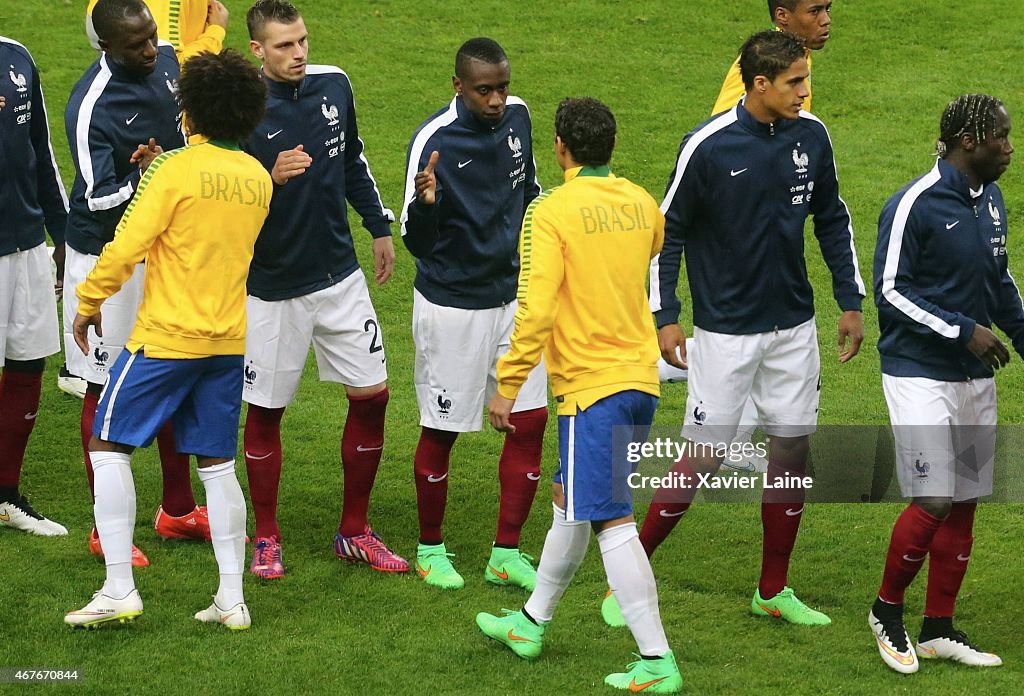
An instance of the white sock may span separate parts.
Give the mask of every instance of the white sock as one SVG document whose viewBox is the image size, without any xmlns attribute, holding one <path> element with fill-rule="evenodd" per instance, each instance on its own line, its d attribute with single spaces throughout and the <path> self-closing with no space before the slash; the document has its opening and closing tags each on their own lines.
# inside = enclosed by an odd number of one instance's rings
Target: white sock
<svg viewBox="0 0 1024 696">
<path fill-rule="evenodd" d="M 131 561 L 132 540 L 136 511 L 136 494 L 130 464 L 132 459 L 128 453 L 90 451 L 89 455 L 94 470 L 94 513 L 97 531 L 104 553 L 107 575 L 104 589 L 109 596 L 119 599 L 124 597 L 135 589 Z"/>
<path fill-rule="evenodd" d="M 640 654 L 648 657 L 665 655 L 669 648 L 660 617 L 656 583 L 648 558 L 639 540 L 635 522 L 602 530 L 597 536 L 609 584 L 619 605 L 622 614 L 637 643 Z"/>
<path fill-rule="evenodd" d="M 552 620 L 553 612 L 585 556 L 590 539 L 590 523 L 586 521 L 567 522 L 565 511 L 554 504 L 553 524 L 547 535 L 538 564 L 535 588 L 525 605 L 526 612 L 537 621 L 546 622 Z"/>
<path fill-rule="evenodd" d="M 235 473 L 235 461 L 231 460 L 222 464 L 198 469 L 198 474 L 205 487 L 212 543 L 220 574 L 220 585 L 214 602 L 222 609 L 228 609 L 243 601 L 242 579 L 245 557 L 244 539 L 245 535 L 246 509 L 244 498 Z"/>
</svg>

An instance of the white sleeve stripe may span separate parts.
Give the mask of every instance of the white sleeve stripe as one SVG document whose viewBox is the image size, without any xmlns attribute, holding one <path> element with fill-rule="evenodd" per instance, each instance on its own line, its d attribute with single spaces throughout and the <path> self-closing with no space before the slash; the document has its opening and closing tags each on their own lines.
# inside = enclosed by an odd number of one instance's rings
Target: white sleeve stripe
<svg viewBox="0 0 1024 696">
<path fill-rule="evenodd" d="M 402 235 L 406 235 L 406 223 L 408 219 L 408 209 L 415 195 L 415 177 L 418 172 L 418 164 L 426 144 L 433 135 L 442 128 L 454 122 L 457 117 L 456 97 L 451 101 L 448 109 L 437 117 L 424 125 L 416 136 L 410 149 L 407 165 L 405 193 L 400 221 Z"/>
<path fill-rule="evenodd" d="M 121 187 L 117 192 L 101 197 L 91 197 L 87 198 L 89 210 L 94 212 L 99 211 L 113 209 L 130 199 L 134 192 L 134 188 L 130 182 Z"/>
<path fill-rule="evenodd" d="M 666 215 L 686 169 L 692 156 L 696 150 L 707 138 L 737 121 L 736 106 L 707 123 L 703 128 L 694 133 L 680 153 L 677 160 L 675 176 L 667 191 L 661 206 L 661 212 Z"/>
<path fill-rule="evenodd" d="M 924 310 L 895 289 L 895 283 L 905 230 L 913 205 L 921 194 L 941 179 L 937 162 L 935 167 L 910 188 L 901 198 L 896 210 L 890 233 L 882 279 L 882 294 L 891 305 L 915 321 L 924 325 L 945 338 L 956 339 L 960 337 L 960 327 L 948 323 L 939 317 Z"/>
<path fill-rule="evenodd" d="M 86 185 L 85 198 L 91 210 L 95 210 L 93 206 L 92 195 L 95 184 L 95 179 L 91 154 L 89 147 L 89 133 L 95 106 L 111 78 L 111 73 L 107 65 L 106 56 L 102 55 L 99 62 L 100 70 L 92 82 L 81 104 L 76 125 L 76 147 L 78 155 L 79 171 Z"/>
</svg>

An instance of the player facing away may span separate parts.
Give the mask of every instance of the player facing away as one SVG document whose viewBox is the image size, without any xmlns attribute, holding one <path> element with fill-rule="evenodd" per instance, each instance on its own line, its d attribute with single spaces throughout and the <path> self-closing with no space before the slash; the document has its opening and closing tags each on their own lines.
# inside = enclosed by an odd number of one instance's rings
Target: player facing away
<svg viewBox="0 0 1024 696">
<path fill-rule="evenodd" d="M 265 105 L 265 87 L 258 71 L 239 53 L 228 50 L 218 54 L 204 53 L 186 62 L 177 90 L 193 145 L 161 154 L 150 166 L 132 202 L 89 276 L 77 289 L 80 310 L 74 321 L 74 337 L 81 351 L 89 351 L 87 327 L 102 328 L 101 307 L 132 275 L 136 264 L 145 258 L 147 267 L 142 304 L 126 349 L 119 355 L 99 404 L 90 448 L 95 472 L 95 517 L 106 560 L 106 582 L 86 606 L 65 616 L 66 624 L 85 627 L 135 619 L 144 607 L 133 578 L 131 555 L 136 499 L 130 463 L 133 448 L 149 444 L 166 421 L 173 420 L 179 450 L 196 456 L 207 499 L 213 549 L 220 571 L 220 584 L 212 605 L 194 615 L 199 621 L 219 623 L 236 630 L 249 628 L 251 620 L 243 595 L 246 505 L 235 472 L 246 328 L 245 283 L 256 239 L 269 208 L 273 182 L 260 163 L 239 149 L 238 142 L 249 135 L 261 119 Z"/>
<path fill-rule="evenodd" d="M 141 299 L 145 265 L 140 263 L 132 277 L 104 307 L 104 336 L 90 335 L 91 352 L 84 356 L 75 345 L 71 324 L 79 309 L 74 289 L 93 268 L 104 245 L 113 239 L 118 222 L 133 198 L 148 165 L 162 149 L 183 146 L 179 107 L 173 94 L 180 67 L 171 46 L 158 41 L 156 24 L 142 0 L 100 0 L 92 14 L 103 52 L 73 88 L 65 113 L 65 127 L 76 169 L 67 228 L 67 250 L 63 302 L 66 361 L 71 373 L 85 378 L 89 384 L 82 405 L 81 430 L 83 452 L 90 489 L 95 494 L 89 447 L 98 399 L 111 367 L 130 335 Z M 157 533 L 165 538 L 210 539 L 205 507 L 198 507 L 192 493 L 189 458 L 177 452 L 171 424 L 157 436 L 163 475 L 163 496 L 154 521 Z M 95 556 L 104 553 L 96 529 L 90 534 L 89 549 Z M 146 566 L 150 562 L 139 549 L 134 548 L 133 565 Z"/>
<path fill-rule="evenodd" d="M 38 69 L 26 47 L 14 40 L 0 36 L 0 62 L 7 74 L 0 73 L 0 169 L 4 173 L 0 190 L 0 250 L 0 363 L 3 367 L 0 379 L 0 525 L 44 536 L 65 536 L 68 529 L 36 512 L 19 487 L 27 443 L 37 420 L 46 357 L 60 351 L 55 295 L 45 237 L 48 230 L 55 245 L 55 257 L 62 260 L 67 213 L 67 198 L 54 158 Z"/>
<path fill-rule="evenodd" d="M 557 605 L 586 554 L 592 528 L 597 536 L 608 580 L 618 598 L 642 656 L 623 673 L 609 674 L 604 683 L 623 690 L 674 694 L 683 684 L 660 620 L 655 578 L 637 535 L 627 479 L 633 468 L 626 458 L 625 439 L 645 441 L 658 402 L 657 338 L 646 312 L 646 276 L 651 258 L 660 250 L 664 237 L 664 219 L 653 198 L 642 188 L 612 174 L 608 166 L 615 143 L 616 124 L 610 109 L 592 98 L 563 100 L 555 114 L 555 154 L 566 183 L 539 196 L 527 211 L 521 231 L 519 301 L 510 349 L 497 363 L 497 391 L 489 405 L 490 424 L 502 432 L 514 432 L 512 413 L 517 396 L 544 352 L 558 409 L 559 467 L 552 486 L 554 517 L 538 564 L 536 586 L 522 610 L 500 616 L 478 613 L 476 624 L 487 635 L 528 660 L 540 655 L 544 634 Z"/>
<path fill-rule="evenodd" d="M 509 95 L 510 67 L 505 51 L 490 38 L 474 38 L 464 43 L 457 52 L 452 83 L 456 93 L 451 102 L 427 119 L 416 131 L 409 145 L 404 206 L 401 218 L 403 241 L 416 260 L 412 333 L 416 348 L 415 381 L 422 429 L 414 460 L 420 531 L 416 568 L 427 584 L 444 588 L 461 588 L 465 582 L 451 563 L 442 535 L 451 451 L 459 433 L 479 431 L 487 398 L 495 391 L 495 361 L 507 351 L 514 321 L 519 263 L 516 241 L 526 207 L 540 192 L 533 155 L 531 118 L 523 100 Z M 547 416 L 547 386 L 542 365 L 534 371 L 520 393 L 498 464 L 500 494 L 497 533 L 484 574 L 488 583 L 534 588 L 535 570 L 519 548 L 521 530 L 527 519 L 540 477 L 540 461 Z"/>
<path fill-rule="evenodd" d="M 856 355 L 864 336 L 860 308 L 865 289 L 858 268 L 849 211 L 840 197 L 832 146 L 825 125 L 801 108 L 808 91 L 804 40 L 785 32 L 768 31 L 752 35 L 742 47 L 740 64 L 748 94 L 745 101 L 705 122 L 685 138 L 661 208 L 667 217 L 665 247 L 651 265 L 651 308 L 655 316 L 662 355 L 667 359 L 680 349 L 685 359 L 685 336 L 678 322 L 680 303 L 676 295 L 681 254 L 684 248 L 694 320 L 694 344 L 683 434 L 696 446 L 671 469 L 696 481 L 695 472 L 716 471 L 722 460 L 713 453 L 733 440 L 745 399 L 753 397 L 765 433 L 770 437 L 768 477 L 804 474 L 808 452 L 808 436 L 816 429 L 820 382 L 820 369 L 812 289 L 806 273 L 803 231 L 806 218 L 813 215 L 814 232 L 833 279 L 833 295 L 842 312 L 838 325 L 839 362 L 844 363 Z M 760 582 L 750 605 L 754 615 L 778 617 L 797 624 L 828 624 L 828 617 L 804 605 L 787 585 L 789 563 L 803 511 L 804 489 L 765 489 L 762 500 L 763 550 Z M 639 536 L 649 557 L 690 507 L 695 488 L 663 489 L 656 492 Z"/>
<path fill-rule="evenodd" d="M 880 590 L 868 618 L 883 662 L 899 673 L 917 672 L 920 659 L 947 659 L 974 666 L 1000 666 L 1002 659 L 977 647 L 953 625 L 954 606 L 971 557 L 976 500 L 992 493 L 997 414 L 994 370 L 1006 365 L 1011 354 L 989 328 L 995 324 L 1011 338 L 1015 351 L 1024 356 L 1024 307 L 1007 263 L 1007 210 L 997 180 L 1007 169 L 1013 152 L 1010 115 L 1000 100 L 985 94 L 965 94 L 949 103 L 941 117 L 936 166 L 898 191 L 882 209 L 874 261 L 874 293 L 879 312 L 882 379 L 896 447 L 896 466 L 902 494 L 913 499 L 895 523 L 888 548 Z M 929 565 L 923 622 L 915 651 L 903 622 L 904 594 L 927 558 Z"/>
<path fill-rule="evenodd" d="M 811 51 L 821 50 L 831 36 L 832 10 L 833 4 L 832 0 L 767 0 L 771 21 L 778 30 L 795 34 L 804 40 L 808 75 L 806 86 L 807 95 L 802 107 L 810 113 L 812 97 L 811 83 L 812 57 Z M 712 111 L 712 115 L 728 110 L 737 104 L 747 91 L 740 69 L 740 57 L 729 68 Z"/>
<path fill-rule="evenodd" d="M 268 169 L 275 183 L 270 212 L 258 241 L 248 281 L 248 334 L 243 399 L 249 403 L 244 436 L 247 471 L 256 522 L 255 545 L 250 571 L 267 580 L 285 574 L 277 515 L 278 492 L 283 458 L 280 425 L 286 407 L 294 399 L 312 343 L 321 380 L 344 384 L 349 405 L 341 445 L 344 491 L 341 517 L 334 540 L 336 557 L 365 563 L 382 572 L 407 572 L 408 562 L 391 551 L 369 525 L 367 518 L 370 497 L 383 451 L 385 414 L 389 396 L 381 330 L 353 244 L 345 200 L 352 204 L 372 236 L 376 283 L 384 284 L 393 272 L 394 254 L 390 225 L 395 216 L 383 204 L 360 138 L 350 78 L 338 67 L 308 64 L 307 28 L 297 9 L 285 0 L 259 0 L 247 13 L 251 52 L 260 60 L 268 98 L 266 116 L 242 146 Z"/>
</svg>

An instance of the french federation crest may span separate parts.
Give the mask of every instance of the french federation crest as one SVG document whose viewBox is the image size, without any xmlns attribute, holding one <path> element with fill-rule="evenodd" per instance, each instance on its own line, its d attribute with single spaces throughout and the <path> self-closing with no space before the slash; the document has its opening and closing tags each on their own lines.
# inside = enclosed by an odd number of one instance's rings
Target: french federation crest
<svg viewBox="0 0 1024 696">
<path fill-rule="evenodd" d="M 338 118 L 339 112 L 336 105 L 328 106 L 325 102 L 321 107 L 322 113 L 330 126 L 336 126 L 339 122 Z"/>
<path fill-rule="evenodd" d="M 9 74 L 9 78 L 16 87 L 18 93 L 24 93 L 28 91 L 27 86 L 27 82 L 24 74 L 15 74 L 12 64 Z"/>
<path fill-rule="evenodd" d="M 805 153 L 799 153 L 798 149 L 794 149 L 792 153 L 793 162 L 796 166 L 796 173 L 806 173 L 809 162 L 809 156 Z"/>
<path fill-rule="evenodd" d="M 513 137 L 513 133 L 508 136 L 508 144 L 512 153 L 515 158 L 518 158 L 522 156 L 522 148 L 521 141 L 519 137 Z"/>
<path fill-rule="evenodd" d="M 1001 218 L 1000 213 L 997 207 L 993 203 L 991 197 L 988 203 L 988 210 L 993 221 L 994 226 L 1001 226 Z"/>
</svg>

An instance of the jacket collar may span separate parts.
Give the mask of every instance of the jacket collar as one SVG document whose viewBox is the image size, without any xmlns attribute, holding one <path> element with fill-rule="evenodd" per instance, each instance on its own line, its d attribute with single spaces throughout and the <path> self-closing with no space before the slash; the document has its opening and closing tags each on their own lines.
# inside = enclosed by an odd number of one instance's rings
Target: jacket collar
<svg viewBox="0 0 1024 696">
<path fill-rule="evenodd" d="M 943 158 L 937 158 L 936 165 L 941 181 L 963 198 L 966 203 L 972 205 L 983 197 L 985 191 L 990 184 L 984 184 L 981 189 L 982 193 L 979 197 L 972 196 L 968 178 L 958 169 Z"/>
<path fill-rule="evenodd" d="M 608 164 L 600 167 L 581 166 L 568 169 L 564 171 L 564 179 L 566 183 L 578 177 L 591 177 L 610 178 L 615 176 L 611 174 Z"/>
<path fill-rule="evenodd" d="M 509 110 L 507 106 L 502 118 L 498 123 L 493 126 L 484 122 L 478 118 L 468 109 L 458 94 L 452 99 L 456 109 L 457 120 L 464 126 L 471 130 L 483 132 L 493 132 L 504 126 L 509 117 Z"/>
<path fill-rule="evenodd" d="M 787 129 L 792 128 L 799 119 L 790 119 L 780 118 L 771 123 L 762 123 L 755 118 L 745 107 L 746 95 L 735 107 L 737 114 L 737 119 L 742 126 L 751 133 L 764 137 L 772 137 Z"/>
<path fill-rule="evenodd" d="M 268 90 L 269 95 L 277 98 L 291 100 L 297 100 L 304 92 L 307 81 L 306 77 L 298 83 L 276 81 L 263 73 L 263 78 Z"/>
</svg>

